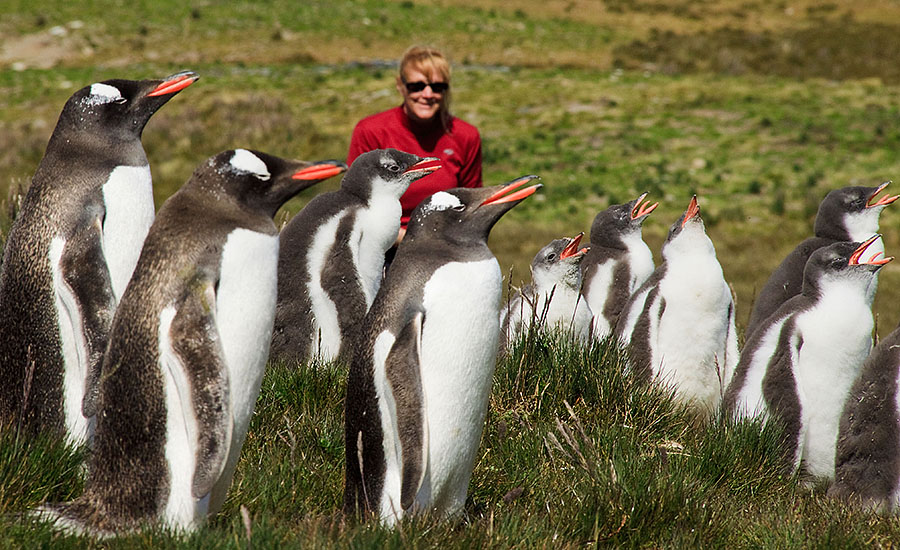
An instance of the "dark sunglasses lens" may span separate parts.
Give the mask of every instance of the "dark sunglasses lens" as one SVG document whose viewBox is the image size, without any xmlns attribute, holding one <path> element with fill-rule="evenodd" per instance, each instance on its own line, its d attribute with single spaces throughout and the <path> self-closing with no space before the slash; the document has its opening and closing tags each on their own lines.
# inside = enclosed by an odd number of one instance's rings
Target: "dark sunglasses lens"
<svg viewBox="0 0 900 550">
<path fill-rule="evenodd" d="M 434 93 L 442 93 L 447 91 L 449 87 L 449 84 L 445 82 L 436 82 L 430 84 L 431 88 Z"/>
<path fill-rule="evenodd" d="M 417 93 L 423 91 L 426 87 L 430 87 L 434 93 L 445 93 L 449 88 L 449 84 L 445 82 L 428 83 L 420 81 L 415 82 L 408 82 L 404 84 L 409 93 Z"/>
<path fill-rule="evenodd" d="M 409 92 L 414 93 L 420 92 L 424 90 L 427 85 L 428 84 L 424 82 L 419 81 L 417 82 L 409 82 L 405 83 L 406 88 Z"/>
</svg>

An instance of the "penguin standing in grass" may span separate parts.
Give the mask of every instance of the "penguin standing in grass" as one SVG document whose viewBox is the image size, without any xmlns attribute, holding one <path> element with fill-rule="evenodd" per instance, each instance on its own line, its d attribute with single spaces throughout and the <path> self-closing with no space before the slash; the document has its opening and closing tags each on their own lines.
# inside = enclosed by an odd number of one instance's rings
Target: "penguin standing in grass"
<svg viewBox="0 0 900 550">
<path fill-rule="evenodd" d="M 877 197 L 891 182 L 887 182 L 877 187 L 850 186 L 834 190 L 828 193 L 819 206 L 814 227 L 815 236 L 805 240 L 787 256 L 772 274 L 761 290 L 755 301 L 745 332 L 747 339 L 782 304 L 801 291 L 806 263 L 813 251 L 836 242 L 862 242 L 878 231 L 880 215 L 884 208 L 898 199 L 900 195 Z M 876 285 L 869 289 L 874 298 Z M 881 246 L 880 241 L 873 246 Z M 878 251 L 873 249 L 870 253 Z"/>
<path fill-rule="evenodd" d="M 659 203 L 642 203 L 648 193 L 644 193 L 636 199 L 622 205 L 614 205 L 597 214 L 591 226 L 590 247 L 582 263 L 584 283 L 582 293 L 593 315 L 593 332 L 599 339 L 611 333 L 616 325 L 619 315 L 630 297 L 654 271 L 653 254 L 642 238 L 642 224 Z"/>
<path fill-rule="evenodd" d="M 898 385 L 900 378 L 900 327 L 881 340 L 865 361 L 846 401 L 840 420 L 835 456 L 835 479 L 828 492 L 829 496 L 850 501 L 885 512 L 895 511 L 900 503 L 900 408 Z"/>
<path fill-rule="evenodd" d="M 590 337 L 592 316 L 591 311 L 581 294 L 582 282 L 581 263 L 587 252 L 587 248 L 579 248 L 583 233 L 572 238 L 556 239 L 541 249 L 531 263 L 532 283 L 523 288 L 501 311 L 501 349 L 506 349 L 511 342 L 535 323 L 548 328 L 567 330 L 582 342 Z"/>
<path fill-rule="evenodd" d="M 393 149 L 381 149 L 365 153 L 356 159 L 345 176 L 338 191 L 319 195 L 294 217 L 281 232 L 278 301 L 272 347 L 273 359 L 304 361 L 316 357 L 325 360 L 335 359 L 344 352 L 349 335 L 356 330 L 373 301 L 382 279 L 386 252 L 396 241 L 400 226 L 401 210 L 400 198 L 411 183 L 440 168 L 436 158 L 425 158 Z"/>
<path fill-rule="evenodd" d="M 155 212 L 149 164 L 140 137 L 149 118 L 173 96 L 199 78 L 193 72 L 184 72 L 159 80 L 110 80 L 89 85 L 71 96 L 64 107 L 6 242 L 0 276 L 0 428 L 17 425 L 64 434 L 68 442 L 76 445 L 87 441 L 92 429 L 91 412 L 82 410 L 84 396 L 96 389 L 96 379 L 114 311 L 131 276 Z"/>
<path fill-rule="evenodd" d="M 502 276 L 498 262 L 487 246 L 488 233 L 503 214 L 537 190 L 539 184 L 519 189 L 536 177 L 527 176 L 503 186 L 484 188 L 459 188 L 436 193 L 415 208 L 405 237 L 360 331 L 349 373 L 345 406 L 345 444 L 346 454 L 344 508 L 347 513 L 372 513 L 389 526 L 410 513 L 427 513 L 439 516 L 455 516 L 462 511 L 482 432 L 498 348 Z"/>
<path fill-rule="evenodd" d="M 136 269 L 117 310 L 103 362 L 96 429 L 84 493 L 71 503 L 44 506 L 37 513 L 65 531 L 106 536 L 139 529 L 149 523 L 179 530 L 192 530 L 223 505 L 255 404 L 268 355 L 276 299 L 278 236 L 273 217 L 280 206 L 299 191 L 345 170 L 341 163 L 288 161 L 258 152 L 239 149 L 218 154 L 199 166 L 189 181 L 163 205 L 148 235 Z"/>
<path fill-rule="evenodd" d="M 835 243 L 814 251 L 806 265 L 802 293 L 786 302 L 760 326 L 747 342 L 725 399 L 725 410 L 737 417 L 761 417 L 778 421 L 785 431 L 787 460 L 795 468 L 805 467 L 805 472 L 813 476 L 834 478 L 836 443 L 841 412 L 853 382 L 871 348 L 873 324 L 870 289 L 876 282 L 876 273 L 892 258 L 882 258 L 877 235 L 861 243 Z"/>
<path fill-rule="evenodd" d="M 671 228 L 662 249 L 663 262 L 629 300 L 618 320 L 616 334 L 629 348 L 635 374 L 646 381 L 655 378 L 673 385 L 679 398 L 693 403 L 710 413 L 717 409 L 731 373 L 738 360 L 734 305 L 731 292 L 725 280 L 712 243 L 705 231 L 697 200 L 695 195 L 684 214 Z"/>
</svg>

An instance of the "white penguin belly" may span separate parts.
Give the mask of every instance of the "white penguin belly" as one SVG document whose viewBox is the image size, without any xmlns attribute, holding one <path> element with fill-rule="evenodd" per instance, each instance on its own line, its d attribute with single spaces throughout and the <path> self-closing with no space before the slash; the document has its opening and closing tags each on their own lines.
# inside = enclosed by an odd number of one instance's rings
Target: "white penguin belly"
<svg viewBox="0 0 900 550">
<path fill-rule="evenodd" d="M 371 307 L 382 280 L 384 264 L 384 254 L 396 241 L 399 230 L 402 210 L 399 200 L 395 197 L 376 195 L 371 198 L 368 207 L 357 210 L 356 221 L 351 239 L 351 248 L 366 300 L 366 308 Z"/>
<path fill-rule="evenodd" d="M 660 295 L 665 301 L 665 309 L 659 322 L 657 336 L 652 355 L 654 371 L 662 380 L 673 384 L 682 398 L 694 401 L 712 412 L 717 407 L 724 391 L 720 382 L 725 379 L 726 341 L 728 333 L 728 309 L 731 304 L 731 296 L 718 263 L 704 259 L 687 262 L 690 267 L 688 274 L 674 268 L 660 281 Z"/>
<path fill-rule="evenodd" d="M 835 449 L 841 413 L 851 387 L 870 349 L 873 323 L 870 306 L 863 301 L 864 294 L 857 291 L 839 292 L 839 288 L 831 288 L 824 291 L 817 307 L 797 317 L 797 327 L 803 339 L 795 371 L 800 395 L 802 428 L 800 443 L 803 447 L 801 455 L 809 474 L 833 478 Z"/>
<path fill-rule="evenodd" d="M 214 487 L 209 511 L 216 513 L 223 502 L 245 438 L 264 374 L 272 334 L 277 296 L 277 270 L 279 246 L 279 235 L 268 235 L 238 227 L 229 235 L 222 252 L 219 283 L 216 298 L 216 321 L 225 357 L 229 379 L 229 392 L 234 425 L 231 444 L 224 472 Z"/>
<path fill-rule="evenodd" d="M 309 270 L 308 294 L 311 304 L 313 316 L 313 330 L 310 357 L 318 356 L 325 361 L 335 358 L 340 351 L 341 337 L 337 308 L 323 287 L 321 276 L 325 264 L 329 259 L 330 251 L 335 242 L 337 228 L 345 213 L 341 213 L 331 218 L 319 226 L 313 237 L 310 248 L 307 253 L 307 263 Z"/>
<path fill-rule="evenodd" d="M 616 261 L 608 260 L 602 264 L 598 264 L 590 280 L 586 286 L 589 290 L 585 295 L 585 299 L 589 307 L 593 314 L 594 333 L 598 338 L 602 338 L 609 334 L 614 329 L 603 314 L 606 304 L 612 291 L 613 277 L 614 270 L 616 265 Z"/>
<path fill-rule="evenodd" d="M 62 271 L 61 262 L 66 242 L 62 237 L 55 237 L 51 242 L 49 252 L 49 261 L 52 273 L 54 301 L 63 363 L 63 405 L 67 442 L 76 446 L 87 441 L 93 429 L 93 419 L 89 420 L 83 416 L 82 409 L 88 366 L 87 345 L 84 336 L 82 314 L 77 298 L 69 285 L 65 282 Z"/>
<path fill-rule="evenodd" d="M 499 305 L 502 288 L 502 277 L 496 258 L 476 262 L 447 264 L 436 270 L 424 289 L 425 316 L 422 337 L 421 374 L 427 412 L 428 445 L 428 464 L 424 482 L 416 499 L 416 507 L 443 515 L 451 515 L 459 512 L 464 504 L 468 484 L 481 437 L 498 349 L 499 325 Z"/>
<path fill-rule="evenodd" d="M 554 328 L 572 332 L 577 338 L 583 341 L 588 338 L 591 320 L 591 311 L 586 302 L 578 292 L 562 285 L 556 285 L 555 290 L 542 294 L 542 303 L 549 299 L 549 304 L 545 323 L 548 328 Z M 539 315 L 543 310 L 543 304 L 538 309 Z M 552 300 L 550 298 L 552 291 Z"/>
<path fill-rule="evenodd" d="M 642 239 L 638 232 L 631 237 L 625 239 L 626 246 L 628 250 L 630 273 L 631 278 L 629 292 L 633 292 L 643 284 L 648 279 L 655 269 L 652 253 L 648 246 Z"/>
<path fill-rule="evenodd" d="M 177 312 L 172 305 L 161 311 L 158 337 L 159 359 L 164 388 L 166 411 L 166 430 L 165 455 L 169 473 L 169 492 L 163 515 L 163 524 L 178 530 L 190 530 L 199 525 L 207 515 L 209 498 L 195 499 L 192 492 L 198 445 L 198 427 L 191 394 L 191 388 L 185 366 L 174 349 L 170 334 L 171 324 Z"/>
<path fill-rule="evenodd" d="M 105 208 L 105 217 L 103 223 L 103 249 L 111 279 L 112 289 L 117 303 L 121 298 L 137 263 L 144 241 L 155 216 L 150 167 L 146 166 L 119 166 L 114 169 L 102 189 Z"/>
</svg>

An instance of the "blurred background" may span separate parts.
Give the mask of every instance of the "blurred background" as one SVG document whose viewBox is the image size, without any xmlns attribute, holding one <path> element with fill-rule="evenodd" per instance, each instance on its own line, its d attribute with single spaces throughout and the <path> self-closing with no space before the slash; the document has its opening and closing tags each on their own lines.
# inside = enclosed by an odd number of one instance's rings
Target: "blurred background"
<svg viewBox="0 0 900 550">
<path fill-rule="evenodd" d="M 546 187 L 497 223 L 490 244 L 514 286 L 529 278 L 528 264 L 539 248 L 554 238 L 588 231 L 596 212 L 646 191 L 661 205 L 644 224 L 644 235 L 659 264 L 661 240 L 695 193 L 727 279 L 736 291 L 739 324 L 746 322 L 756 293 L 781 258 L 810 233 L 818 203 L 829 190 L 848 185 L 877 185 L 900 176 L 900 2 L 893 0 L 846 1 L 662 0 L 334 0 L 227 2 L 169 0 L 66 2 L 2 0 L 0 4 L 0 195 L 4 199 L 4 235 L 19 194 L 27 188 L 65 101 L 78 88 L 109 78 L 160 78 L 186 68 L 199 72 L 201 79 L 158 111 L 144 130 L 144 145 L 151 163 L 158 206 L 182 184 L 201 161 L 222 150 L 243 147 L 306 160 L 345 158 L 352 128 L 361 117 L 400 104 L 393 82 L 399 55 L 413 43 L 442 48 L 453 64 L 453 113 L 478 126 L 483 138 L 485 185 L 500 184 L 522 174 L 540 174 Z M 900 320 L 900 264 L 883 268 L 876 304 L 879 334 L 886 335 Z M 899 202 L 884 211 L 881 226 L 888 255 L 900 252 L 900 206 Z M 316 193 L 336 188 L 333 180 L 291 201 L 277 220 L 284 221 Z M 886 191 L 900 194 L 900 181 Z"/>
</svg>

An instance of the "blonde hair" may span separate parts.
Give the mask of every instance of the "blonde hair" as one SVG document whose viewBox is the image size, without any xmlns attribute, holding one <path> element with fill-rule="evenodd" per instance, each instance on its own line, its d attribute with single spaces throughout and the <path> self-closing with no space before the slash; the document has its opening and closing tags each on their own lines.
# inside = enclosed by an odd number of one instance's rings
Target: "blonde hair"
<svg viewBox="0 0 900 550">
<path fill-rule="evenodd" d="M 404 52 L 399 65 L 399 78 L 405 83 L 405 71 L 409 68 L 433 78 L 437 76 L 442 78 L 444 82 L 450 83 L 451 69 L 448 61 L 440 51 L 431 47 L 414 45 Z M 451 119 L 450 108 L 451 91 L 449 87 L 442 95 L 440 111 L 441 122 L 445 131 L 450 132 Z"/>
</svg>

